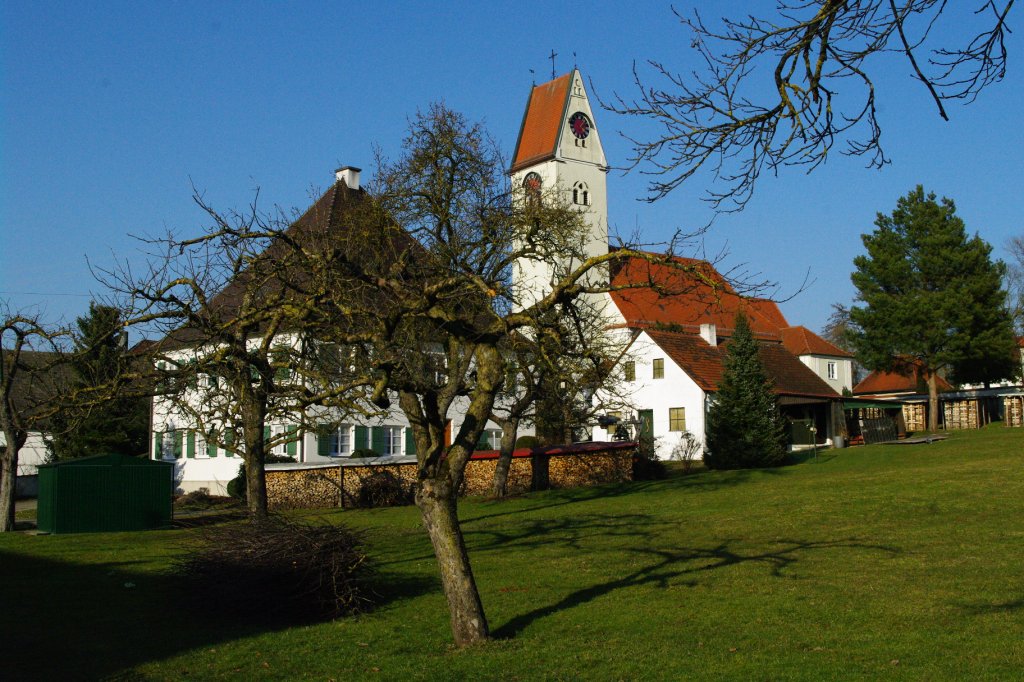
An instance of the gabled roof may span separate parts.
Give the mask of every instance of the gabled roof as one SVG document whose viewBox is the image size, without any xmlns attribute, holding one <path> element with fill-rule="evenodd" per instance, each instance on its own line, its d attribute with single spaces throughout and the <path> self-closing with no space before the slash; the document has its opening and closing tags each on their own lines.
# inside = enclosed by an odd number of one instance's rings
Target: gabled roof
<svg viewBox="0 0 1024 682">
<path fill-rule="evenodd" d="M 554 157 L 569 97 L 572 71 L 549 82 L 535 86 L 531 89 L 513 159 L 512 172 Z"/>
<path fill-rule="evenodd" d="M 659 347 L 705 391 L 716 392 L 724 372 L 724 362 L 728 343 L 711 346 L 696 334 L 647 329 L 646 332 Z M 828 398 L 840 397 L 831 387 L 778 342 L 759 341 L 759 354 L 767 374 L 774 381 L 774 392 L 779 395 Z"/>
<path fill-rule="evenodd" d="M 903 393 L 926 393 L 928 388 L 917 367 L 912 367 L 906 373 L 873 371 L 853 388 L 854 395 L 866 394 L 871 395 Z M 936 380 L 939 393 L 953 390 L 952 385 L 939 375 Z"/>
<path fill-rule="evenodd" d="M 755 336 L 780 340 L 780 328 L 789 326 L 775 303 L 764 299 L 744 297 L 738 294 L 725 278 L 707 261 L 677 257 L 674 261 L 687 269 L 679 269 L 667 264 L 651 263 L 639 256 L 626 260 L 613 274 L 611 296 L 629 327 L 665 327 L 696 332 L 701 324 L 708 323 L 716 325 L 718 336 L 730 336 L 738 312 L 744 312 Z"/>
<path fill-rule="evenodd" d="M 801 326 L 781 328 L 782 342 L 786 349 L 795 355 L 820 355 L 851 358 L 852 354 L 824 339 L 805 327 Z"/>
</svg>

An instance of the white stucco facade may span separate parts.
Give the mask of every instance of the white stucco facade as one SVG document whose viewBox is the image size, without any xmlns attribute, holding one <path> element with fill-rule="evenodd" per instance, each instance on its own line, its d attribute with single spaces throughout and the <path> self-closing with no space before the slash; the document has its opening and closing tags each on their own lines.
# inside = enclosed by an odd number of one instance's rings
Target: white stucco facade
<svg viewBox="0 0 1024 682">
<path fill-rule="evenodd" d="M 853 374 L 852 361 L 847 357 L 805 354 L 798 356 L 802 363 L 809 368 L 839 394 L 843 394 L 844 389 L 852 392 L 853 382 Z"/>
<path fill-rule="evenodd" d="M 623 369 L 629 363 L 633 363 L 632 381 L 626 378 L 620 387 L 621 395 L 630 405 L 629 414 L 621 414 L 623 419 L 640 418 L 648 411 L 652 419 L 655 453 L 659 459 L 670 459 L 674 449 L 684 431 L 694 434 L 703 447 L 704 442 L 707 395 L 689 375 L 681 368 L 644 332 L 640 332 L 623 359 Z M 616 427 L 611 425 L 608 430 L 598 427 L 594 429 L 594 440 L 613 440 Z M 655 378 L 656 361 L 661 361 L 662 378 Z M 683 409 L 685 428 L 679 429 L 679 409 Z M 674 425 L 671 419 L 674 409 L 676 418 Z"/>
</svg>

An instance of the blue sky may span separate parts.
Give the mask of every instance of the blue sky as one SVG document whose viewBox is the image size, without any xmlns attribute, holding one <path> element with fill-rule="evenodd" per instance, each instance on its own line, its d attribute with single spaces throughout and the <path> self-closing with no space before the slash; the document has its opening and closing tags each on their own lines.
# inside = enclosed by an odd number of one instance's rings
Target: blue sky
<svg viewBox="0 0 1024 682">
<path fill-rule="evenodd" d="M 34 308 L 51 320 L 81 315 L 97 287 L 86 262 L 105 267 L 118 259 L 140 262 L 139 246 L 129 234 L 194 233 L 205 223 L 190 199 L 192 182 L 220 209 L 245 208 L 259 186 L 262 207 L 305 208 L 313 192 L 328 186 L 338 165 L 355 165 L 370 171 L 374 145 L 395 156 L 409 115 L 439 99 L 485 124 L 511 153 L 530 85 L 551 78 L 551 50 L 559 75 L 577 64 L 601 97 L 632 93 L 632 63 L 653 57 L 684 71 L 695 66 L 687 35 L 664 2 L 441 3 L 52 3 L 11 1 L 0 7 L 0 297 L 16 308 Z M 1024 147 L 1024 80 L 1016 66 L 1022 54 L 1019 31 L 1011 36 L 1009 77 L 970 106 L 949 105 L 951 122 L 943 122 L 902 61 L 882 62 L 877 84 L 884 143 L 893 163 L 881 171 L 866 170 L 861 161 L 836 154 L 811 176 L 794 169 L 764 178 L 746 211 L 718 219 L 705 240 L 709 254 L 727 250 L 725 265 L 745 268 L 779 284 L 780 298 L 797 291 L 807 272 L 813 283 L 781 307 L 791 322 L 820 330 L 832 303 L 852 301 L 851 260 L 862 251 L 860 235 L 872 229 L 876 212 L 888 212 L 916 184 L 956 200 L 960 216 L 1004 257 L 1007 238 L 1024 233 L 1021 162 Z M 638 229 L 649 242 L 705 224 L 710 214 L 699 198 L 705 188 L 698 180 L 653 205 L 636 200 L 646 194 L 643 176 L 613 171 L 608 178 L 611 226 L 626 235 Z M 611 165 L 625 165 L 630 149 L 618 133 L 639 134 L 638 123 L 600 110 L 595 117 Z M 766 2 L 700 2 L 704 15 L 741 14 Z"/>
</svg>

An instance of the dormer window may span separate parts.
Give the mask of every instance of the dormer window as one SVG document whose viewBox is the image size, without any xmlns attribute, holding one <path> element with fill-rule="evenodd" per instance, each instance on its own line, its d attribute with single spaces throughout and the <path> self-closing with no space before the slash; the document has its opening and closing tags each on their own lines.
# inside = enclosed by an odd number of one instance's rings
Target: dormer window
<svg viewBox="0 0 1024 682">
<path fill-rule="evenodd" d="M 588 188 L 585 182 L 579 181 L 574 184 L 572 190 L 573 203 L 579 205 L 590 205 L 590 200 Z"/>
</svg>

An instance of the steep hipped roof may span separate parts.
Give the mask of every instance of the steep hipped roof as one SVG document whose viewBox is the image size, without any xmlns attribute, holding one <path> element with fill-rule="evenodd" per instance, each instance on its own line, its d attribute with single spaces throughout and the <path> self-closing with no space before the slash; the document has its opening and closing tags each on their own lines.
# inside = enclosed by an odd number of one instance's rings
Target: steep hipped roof
<svg viewBox="0 0 1024 682">
<path fill-rule="evenodd" d="M 356 231 L 352 215 L 363 205 L 364 191 L 351 189 L 340 179 L 313 203 L 283 234 L 293 245 L 286 244 L 284 239 L 273 242 L 213 297 L 204 312 L 213 329 L 220 325 L 231 327 L 239 315 L 246 317 L 260 313 L 259 307 L 266 301 L 291 296 L 295 289 L 309 283 L 309 275 L 298 252 L 325 253 L 330 249 L 334 262 L 339 264 L 337 275 L 343 275 L 344 263 L 352 264 L 369 263 L 384 268 L 410 250 L 421 248 L 412 236 L 382 218 L 379 233 L 368 239 L 366 230 L 374 228 L 368 224 Z M 185 326 L 172 332 L 160 343 L 163 350 L 202 343 L 208 340 L 211 330 Z M 349 295 L 356 296 L 355 286 Z M 250 310 L 241 310 L 246 304 Z"/>
<path fill-rule="evenodd" d="M 658 346 L 705 391 L 716 391 L 724 373 L 724 361 L 728 343 L 711 346 L 696 334 L 647 329 L 647 333 Z M 760 341 L 759 354 L 765 370 L 774 383 L 774 393 L 781 395 L 826 398 L 837 398 L 838 394 L 833 389 L 778 342 Z"/>
<path fill-rule="evenodd" d="M 820 355 L 840 357 L 854 357 L 850 353 L 829 342 L 803 326 L 781 328 L 782 342 L 786 349 L 795 355 Z"/>
<path fill-rule="evenodd" d="M 18 370 L 12 375 L 11 390 L 11 398 L 14 409 L 24 419 L 41 416 L 49 411 L 55 398 L 66 392 L 71 378 L 71 369 L 65 358 L 54 352 L 22 350 L 18 357 Z M 46 423 L 34 425 L 36 429 L 46 429 Z"/>
<path fill-rule="evenodd" d="M 924 379 L 920 377 L 919 369 L 915 367 L 906 374 L 902 374 L 895 372 L 884 372 L 876 371 L 871 373 L 853 388 L 853 393 L 858 395 L 863 394 L 873 395 L 899 393 L 926 393 L 928 389 Z M 952 391 L 953 387 L 939 375 L 937 380 L 938 392 Z"/>
<path fill-rule="evenodd" d="M 629 326 L 638 327 L 666 326 L 678 329 L 695 331 L 704 323 L 715 324 L 719 335 L 730 336 L 737 312 L 745 312 L 754 335 L 780 339 L 780 326 L 789 326 L 773 301 L 740 296 L 724 277 L 709 263 L 701 260 L 682 258 L 673 259 L 682 269 L 668 264 L 651 263 L 639 256 L 628 260 L 614 272 L 611 281 L 613 289 L 610 295 Z"/>
<path fill-rule="evenodd" d="M 556 151 L 558 138 L 568 101 L 572 72 L 548 82 L 535 86 L 531 89 L 513 159 L 512 172 L 553 157 Z"/>
</svg>

